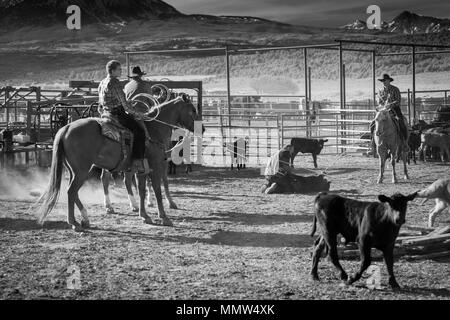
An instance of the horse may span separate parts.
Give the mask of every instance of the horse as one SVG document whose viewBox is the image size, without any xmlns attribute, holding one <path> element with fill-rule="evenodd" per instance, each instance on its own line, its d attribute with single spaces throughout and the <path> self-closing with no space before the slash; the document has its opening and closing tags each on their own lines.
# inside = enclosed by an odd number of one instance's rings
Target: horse
<svg viewBox="0 0 450 320">
<path fill-rule="evenodd" d="M 38 222 L 42 225 L 49 214 L 56 204 L 60 190 L 64 164 L 69 171 L 68 206 L 67 223 L 76 231 L 81 231 L 85 228 L 89 228 L 90 224 L 86 210 L 79 199 L 78 192 L 87 179 L 90 171 L 93 166 L 108 170 L 114 170 L 122 160 L 122 152 L 120 144 L 102 135 L 100 126 L 97 118 L 79 119 L 64 126 L 56 134 L 53 145 L 53 153 L 50 177 L 47 188 L 35 204 L 38 208 Z M 146 176 L 138 173 L 137 178 L 138 191 L 140 199 L 139 214 L 144 223 L 152 224 L 152 220 L 145 211 L 145 184 Z M 151 165 L 164 162 L 165 154 L 161 145 L 151 141 L 147 146 L 145 156 Z M 180 98 L 169 103 L 173 105 L 188 105 L 190 110 L 195 109 L 190 102 Z M 152 179 L 152 186 L 157 197 L 158 189 L 160 197 L 160 179 Z M 74 211 L 75 203 L 82 214 L 81 224 L 76 221 Z M 187 121 L 186 117 L 192 117 L 194 112 L 186 112 L 182 115 L 179 115 L 181 123 Z M 164 224 L 171 224 L 170 220 L 166 217 L 163 210 L 160 214 Z M 147 120 L 145 124 L 148 130 L 152 126 Z M 147 115 L 154 117 L 155 110 Z"/>
<path fill-rule="evenodd" d="M 182 100 L 189 101 L 187 96 L 183 95 L 170 101 L 157 106 L 159 110 L 157 114 L 154 111 L 148 115 L 155 117 L 155 121 L 152 122 L 152 125 L 147 127 L 149 135 L 153 141 L 161 146 L 165 150 L 171 147 L 171 143 L 172 129 L 178 126 L 182 127 L 194 133 L 195 121 L 199 118 L 195 107 L 190 103 L 173 102 Z M 153 187 L 154 180 L 163 181 L 166 198 L 171 209 L 178 209 L 170 194 L 168 183 L 167 170 L 168 162 L 164 159 L 159 163 L 149 164 L 153 172 L 149 176 Z M 105 198 L 105 205 L 106 213 L 110 214 L 114 214 L 114 210 L 111 205 L 108 188 L 109 188 L 110 176 L 104 169 L 102 175 L 102 180 Z M 136 212 L 138 208 L 132 189 L 132 182 L 133 172 L 125 172 L 124 177 L 124 181 L 127 191 L 132 211 Z M 158 206 L 158 212 L 160 217 L 164 217 L 165 215 L 160 191 L 155 193 Z M 148 200 L 150 206 L 150 193 Z M 165 223 L 169 223 L 167 219 Z M 204 132 L 204 127 L 201 128 Z"/>
<path fill-rule="evenodd" d="M 400 156 L 403 162 L 404 174 L 404 179 L 409 180 L 406 163 L 409 149 L 407 143 L 409 136 L 409 132 L 405 142 L 402 138 L 399 133 L 396 125 L 388 109 L 382 109 L 375 115 L 375 122 L 374 139 L 379 157 L 380 165 L 380 171 L 377 183 L 382 183 L 386 161 L 389 155 L 391 156 L 392 174 L 392 183 L 397 183 L 395 168 L 395 159 Z M 405 121 L 405 126 L 407 125 L 405 120 L 402 121 Z"/>
</svg>

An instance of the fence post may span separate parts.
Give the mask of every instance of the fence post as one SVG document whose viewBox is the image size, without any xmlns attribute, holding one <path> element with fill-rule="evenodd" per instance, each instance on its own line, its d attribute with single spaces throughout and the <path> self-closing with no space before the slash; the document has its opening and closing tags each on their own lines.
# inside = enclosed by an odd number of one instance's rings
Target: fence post
<svg viewBox="0 0 450 320">
<path fill-rule="evenodd" d="M 279 149 L 281 149 L 283 147 L 284 143 L 284 116 L 285 115 L 281 114 L 281 144 Z"/>
<path fill-rule="evenodd" d="M 221 150 L 222 150 L 221 154 L 221 158 L 224 159 L 224 155 L 225 151 L 224 148 L 225 148 L 224 144 L 223 129 L 223 122 L 222 118 L 221 107 L 219 103 L 218 110 L 218 119 L 220 131 L 220 136 Z"/>
<path fill-rule="evenodd" d="M 336 153 L 339 154 L 339 129 L 338 116 L 340 115 L 336 114 L 335 116 L 336 132 Z"/>
<path fill-rule="evenodd" d="M 39 108 L 37 111 L 38 122 L 38 126 L 36 129 L 36 127 L 34 128 L 36 132 L 35 133 L 37 137 L 37 140 L 35 141 L 41 141 L 41 129 L 40 131 L 41 125 L 41 117 L 40 106 L 39 104 Z M 36 101 L 40 102 L 41 100 L 41 87 L 37 87 L 36 90 Z M 30 127 L 30 131 L 31 133 L 31 129 Z M 30 137 L 31 139 L 31 134 Z"/>
<path fill-rule="evenodd" d="M 9 121 L 9 107 L 8 109 L 9 91 L 10 87 L 6 86 L 5 89 L 5 94 L 4 98 L 5 102 L 4 104 L 5 112 L 5 117 L 6 125 L 8 125 Z"/>
<path fill-rule="evenodd" d="M 31 101 L 28 100 L 26 103 L 27 107 L 26 106 L 27 112 L 27 125 L 26 134 L 29 136 L 31 136 L 31 129 L 32 111 L 32 106 Z"/>
<path fill-rule="evenodd" d="M 277 133 L 277 140 L 278 142 L 277 145 L 279 151 L 281 149 L 280 136 L 280 127 L 279 120 L 279 116 L 278 114 L 276 119 Z"/>
<path fill-rule="evenodd" d="M 407 100 L 408 116 L 408 121 L 410 125 L 411 123 L 411 103 L 410 94 L 410 90 L 408 87 L 407 96 Z"/>
</svg>

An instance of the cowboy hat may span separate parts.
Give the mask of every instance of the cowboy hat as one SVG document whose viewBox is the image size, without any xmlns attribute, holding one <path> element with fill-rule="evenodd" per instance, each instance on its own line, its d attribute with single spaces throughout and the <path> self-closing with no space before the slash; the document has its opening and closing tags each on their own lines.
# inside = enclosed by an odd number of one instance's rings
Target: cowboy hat
<svg viewBox="0 0 450 320">
<path fill-rule="evenodd" d="M 139 77 L 146 74 L 145 72 L 142 72 L 139 66 L 135 66 L 134 68 L 133 66 L 132 72 L 130 77 L 129 75 L 130 79 L 132 77 Z"/>
<path fill-rule="evenodd" d="M 393 81 L 395 80 L 392 78 L 387 74 L 383 74 L 383 78 L 377 80 L 383 82 L 384 80 L 388 80 L 392 82 Z"/>
</svg>

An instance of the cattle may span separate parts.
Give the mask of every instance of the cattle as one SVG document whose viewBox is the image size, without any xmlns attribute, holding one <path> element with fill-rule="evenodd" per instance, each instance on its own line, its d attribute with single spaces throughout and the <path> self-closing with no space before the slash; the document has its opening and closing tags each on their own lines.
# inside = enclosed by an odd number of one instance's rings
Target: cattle
<svg viewBox="0 0 450 320">
<path fill-rule="evenodd" d="M 438 133 L 435 131 L 431 131 L 427 130 L 427 131 L 421 134 L 421 144 L 420 148 L 423 153 L 425 163 L 426 161 L 426 156 L 427 152 L 430 147 L 437 147 L 440 149 L 441 161 L 444 162 L 444 157 L 446 153 L 449 161 L 450 159 L 450 135 L 442 133 Z"/>
<path fill-rule="evenodd" d="M 420 135 L 422 134 L 418 131 L 410 131 L 410 134 L 408 140 L 408 145 L 410 150 L 410 154 L 408 158 L 408 164 L 410 163 L 410 159 L 412 156 L 415 165 L 416 163 L 416 154 L 415 152 L 420 149 L 419 148 L 421 144 L 421 140 Z"/>
<path fill-rule="evenodd" d="M 371 265 L 371 248 L 374 247 L 382 251 L 389 275 L 389 283 L 392 288 L 399 288 L 393 272 L 393 251 L 395 242 L 401 226 L 405 221 L 408 200 L 412 201 L 416 196 L 417 192 L 406 196 L 397 193 L 390 197 L 383 195 L 378 196 L 379 202 L 372 202 L 360 201 L 342 197 L 338 195 L 322 192 L 317 195 L 314 202 L 315 213 L 311 237 L 316 232 L 316 224 L 319 223 L 321 234 L 319 238 L 315 241 L 312 262 L 311 277 L 315 280 L 319 280 L 318 273 L 318 262 L 325 247 L 333 264 L 340 272 L 340 278 L 350 284 L 360 279 L 363 273 Z M 337 248 L 337 234 L 342 234 L 346 242 L 358 242 L 360 251 L 361 260 L 360 269 L 350 279 L 339 262 Z"/>
<path fill-rule="evenodd" d="M 314 167 L 318 169 L 317 160 L 317 156 L 321 151 L 324 145 L 324 143 L 328 141 L 327 139 L 321 139 L 297 138 L 291 138 L 291 144 L 294 148 L 294 151 L 291 157 L 291 165 L 293 165 L 294 159 L 298 152 L 307 153 L 311 153 L 314 161 Z"/>
<path fill-rule="evenodd" d="M 421 203 L 423 204 L 429 199 L 435 199 L 435 207 L 429 212 L 428 223 L 428 227 L 433 227 L 434 222 L 437 215 L 443 211 L 448 207 L 450 207 L 450 179 L 439 179 L 424 189 L 417 192 L 417 197 L 426 199 Z"/>
<path fill-rule="evenodd" d="M 246 168 L 246 161 L 248 156 L 247 151 L 248 153 L 248 138 L 238 138 L 234 137 L 234 141 L 232 145 L 229 145 L 228 150 L 230 152 L 231 160 L 231 170 L 233 170 L 235 164 L 238 171 Z"/>
</svg>

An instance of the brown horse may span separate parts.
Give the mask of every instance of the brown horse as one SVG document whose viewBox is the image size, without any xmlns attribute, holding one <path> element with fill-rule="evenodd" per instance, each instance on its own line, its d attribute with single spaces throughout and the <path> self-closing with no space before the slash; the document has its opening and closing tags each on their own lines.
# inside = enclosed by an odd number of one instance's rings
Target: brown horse
<svg viewBox="0 0 450 320">
<path fill-rule="evenodd" d="M 90 226 L 86 210 L 79 199 L 78 191 L 87 179 L 90 171 L 93 166 L 99 167 L 108 170 L 113 170 L 121 161 L 121 145 L 114 141 L 102 135 L 100 126 L 95 118 L 77 120 L 61 128 L 56 135 L 53 146 L 53 155 L 50 179 L 47 189 L 37 202 L 39 219 L 39 223 L 43 224 L 46 217 L 56 204 L 60 190 L 64 163 L 70 174 L 68 190 L 68 210 L 67 221 L 75 231 L 79 231 Z M 179 122 L 189 123 L 194 116 L 195 108 L 190 101 L 183 98 L 178 98 L 167 103 L 175 108 L 186 110 L 187 111 L 179 115 Z M 165 157 L 164 150 L 160 144 L 150 142 L 145 155 L 149 162 L 150 166 L 162 163 Z M 145 175 L 138 175 L 138 190 L 140 199 L 139 214 L 145 223 L 153 223 L 145 211 Z M 152 179 L 152 188 L 161 195 L 160 179 Z M 81 225 L 75 220 L 74 211 L 75 203 L 82 214 Z M 170 220 L 163 216 L 163 224 L 171 224 Z M 147 121 L 145 124 L 148 129 L 153 125 Z M 156 110 L 148 115 L 154 116 Z"/>
<path fill-rule="evenodd" d="M 173 101 L 183 100 L 188 101 L 187 96 L 183 95 L 175 99 L 157 106 L 159 111 L 156 115 L 156 109 L 148 115 L 156 118 L 147 128 L 152 141 L 157 144 L 166 151 L 171 139 L 172 131 L 175 127 L 182 127 L 194 133 L 195 121 L 199 118 L 195 107 L 191 104 L 173 103 Z M 163 218 L 164 224 L 171 225 L 170 220 L 166 217 L 162 200 L 160 187 L 155 191 L 154 184 L 157 179 L 160 185 L 161 178 L 163 180 L 165 193 L 170 208 L 178 209 L 170 194 L 167 175 L 167 162 L 164 157 L 160 163 L 153 162 L 149 164 L 152 171 L 149 176 L 156 199 L 157 200 L 159 217 Z M 105 197 L 104 202 L 107 214 L 115 214 L 114 209 L 112 208 L 109 196 L 109 186 L 111 175 L 105 170 L 102 171 L 102 179 Z M 138 212 L 138 205 L 135 200 L 132 189 L 132 172 L 125 172 L 124 177 L 124 181 L 127 191 L 131 209 Z M 204 127 L 201 128 L 204 132 Z"/>
</svg>

